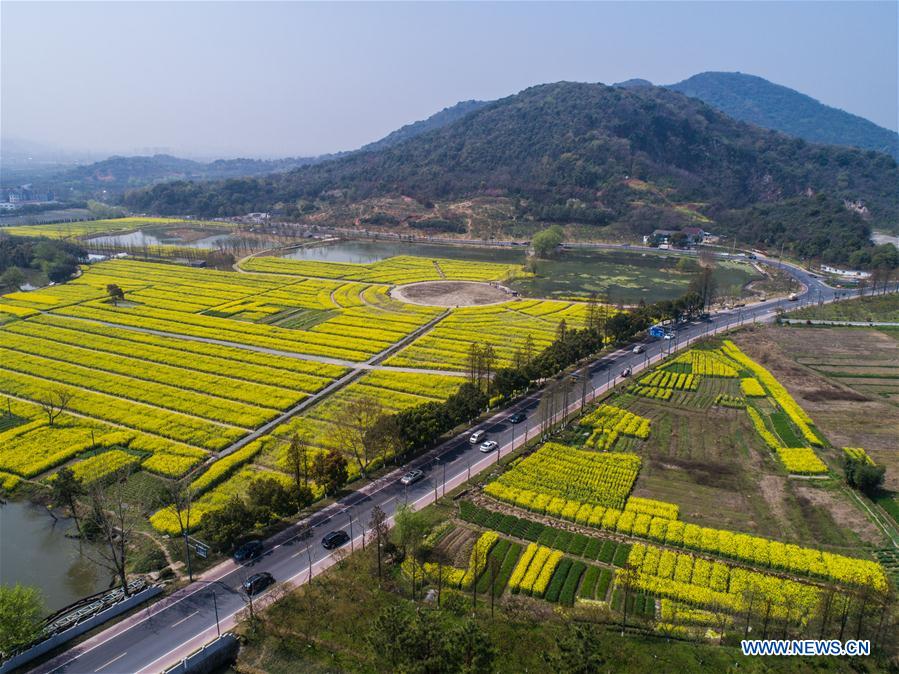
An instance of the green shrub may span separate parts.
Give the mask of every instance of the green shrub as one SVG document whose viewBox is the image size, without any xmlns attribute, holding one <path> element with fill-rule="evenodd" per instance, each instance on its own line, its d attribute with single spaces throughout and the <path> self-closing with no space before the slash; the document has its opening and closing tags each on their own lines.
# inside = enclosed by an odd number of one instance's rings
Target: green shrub
<svg viewBox="0 0 899 674">
<path fill-rule="evenodd" d="M 573 605 L 579 582 L 587 567 L 582 561 L 575 561 L 571 566 L 563 585 L 559 598 L 560 603 L 567 606 Z"/>
</svg>

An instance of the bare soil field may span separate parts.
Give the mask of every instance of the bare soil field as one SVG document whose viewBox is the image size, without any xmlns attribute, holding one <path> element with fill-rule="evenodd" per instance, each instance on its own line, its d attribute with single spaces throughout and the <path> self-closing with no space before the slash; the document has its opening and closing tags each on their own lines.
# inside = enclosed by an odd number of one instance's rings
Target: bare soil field
<svg viewBox="0 0 899 674">
<path fill-rule="evenodd" d="M 390 291 L 390 295 L 397 300 L 408 303 L 432 306 L 455 307 L 494 304 L 508 301 L 514 298 L 509 292 L 498 286 L 486 283 L 462 281 L 431 281 L 397 286 Z"/>
<path fill-rule="evenodd" d="M 835 447 L 856 446 L 865 448 L 873 459 L 887 467 L 886 486 L 891 489 L 899 489 L 899 409 L 898 405 L 899 379 L 890 377 L 891 369 L 899 365 L 899 342 L 892 335 L 875 329 L 758 326 L 737 334 L 734 341 L 751 356 L 764 365 L 777 377 L 810 415 L 817 426 Z M 833 452 L 825 457 L 832 466 L 838 466 L 842 458 Z M 878 376 L 859 376 L 863 370 Z"/>
<path fill-rule="evenodd" d="M 641 455 L 644 462 L 634 490 L 636 496 L 652 498 L 679 504 L 683 520 L 706 526 L 729 529 L 806 545 L 821 546 L 836 552 L 848 552 L 863 542 L 878 542 L 878 534 L 855 509 L 851 501 L 832 480 L 803 481 L 788 477 L 754 429 L 746 411 L 712 406 L 711 401 L 718 392 L 737 393 L 737 381 L 709 377 L 702 380 L 696 393 L 678 392 L 670 401 L 662 402 L 639 397 L 623 396 L 610 402 L 652 419 L 652 432 L 645 442 L 628 439 L 615 446 L 617 451 L 632 451 Z"/>
</svg>

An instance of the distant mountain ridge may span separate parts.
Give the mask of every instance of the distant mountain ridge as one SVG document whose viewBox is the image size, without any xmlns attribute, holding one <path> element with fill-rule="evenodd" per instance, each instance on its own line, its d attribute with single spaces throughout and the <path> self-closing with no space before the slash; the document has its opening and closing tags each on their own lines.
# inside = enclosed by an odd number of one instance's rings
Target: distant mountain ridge
<svg viewBox="0 0 899 674">
<path fill-rule="evenodd" d="M 339 158 L 353 153 L 382 150 L 431 130 L 442 127 L 484 106 L 488 102 L 469 100 L 446 108 L 425 119 L 408 124 L 380 139 L 364 146 L 358 150 L 310 157 L 300 157 L 266 160 L 244 158 L 215 160 L 211 162 L 203 162 L 162 154 L 147 156 L 123 156 L 115 155 L 101 161 L 34 176 L 42 183 L 47 182 L 53 190 L 70 198 L 120 194 L 127 190 L 172 181 L 205 181 L 269 175 Z M 16 184 L 24 180 L 16 175 Z"/>
<path fill-rule="evenodd" d="M 272 208 L 274 204 L 338 201 L 344 203 L 385 196 L 410 196 L 424 202 L 486 196 L 508 196 L 516 201 L 519 216 L 542 222 L 572 222 L 601 226 L 613 223 L 639 234 L 670 222 L 681 223 L 686 210 L 716 220 L 731 211 L 817 194 L 827 199 L 828 210 L 844 201 L 862 200 L 873 223 L 893 224 L 899 217 L 899 175 L 895 161 L 888 156 L 850 148 L 815 145 L 738 121 L 696 99 L 662 87 L 644 86 L 626 88 L 584 83 L 559 82 L 530 88 L 467 113 L 455 121 L 379 150 L 351 153 L 342 158 L 263 177 L 212 183 L 168 183 L 128 194 L 125 201 L 134 211 L 221 216 Z M 865 246 L 867 226 L 859 215 L 840 207 L 829 223 L 855 230 L 852 247 Z M 829 249 L 827 233 L 809 251 Z M 835 249 L 828 256 L 846 255 Z"/>
<path fill-rule="evenodd" d="M 784 86 L 773 83 L 763 78 L 738 72 L 704 72 L 666 87 L 701 100 L 736 119 L 779 131 L 815 143 L 850 146 L 883 152 L 899 160 L 899 134 L 879 126 L 864 118 L 824 104 L 811 97 Z"/>
<path fill-rule="evenodd" d="M 378 153 L 430 133 L 444 129 L 494 106 L 497 102 L 469 100 L 444 109 L 425 119 L 408 124 L 357 150 L 329 155 L 271 160 L 238 159 L 220 160 L 206 163 L 164 155 L 148 157 L 114 157 L 95 163 L 41 176 L 39 183 L 49 182 L 53 191 L 70 198 L 84 198 L 92 196 L 115 199 L 127 190 L 171 182 L 199 182 L 241 178 L 273 176 L 316 164 L 327 164 L 359 154 Z M 803 94 L 751 75 L 709 72 L 700 74 L 666 88 L 702 101 L 735 119 L 783 132 L 810 142 L 852 146 L 885 151 L 895 158 L 899 156 L 899 135 L 854 115 L 826 106 Z M 656 88 L 646 79 L 632 79 L 612 85 L 619 89 L 635 92 L 645 92 Z M 21 182 L 18 175 L 9 178 Z"/>
</svg>

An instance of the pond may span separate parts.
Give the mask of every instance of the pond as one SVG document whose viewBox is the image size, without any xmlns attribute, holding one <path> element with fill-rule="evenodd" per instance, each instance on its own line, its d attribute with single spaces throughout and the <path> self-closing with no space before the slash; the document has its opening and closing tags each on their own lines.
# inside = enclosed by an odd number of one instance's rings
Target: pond
<svg viewBox="0 0 899 674">
<path fill-rule="evenodd" d="M 89 238 L 90 243 L 126 249 L 158 246 L 163 245 L 207 249 L 216 249 L 228 242 L 237 238 L 234 233 L 212 230 L 147 228 L 127 233 L 106 235 Z"/>
<path fill-rule="evenodd" d="M 283 257 L 292 259 L 342 263 L 369 264 L 395 256 L 404 255 L 433 258 L 437 257 L 462 260 L 481 261 L 491 261 L 524 264 L 526 251 L 524 246 L 512 248 L 465 246 L 378 241 L 341 241 L 336 243 L 300 248 L 286 253 Z"/>
<path fill-rule="evenodd" d="M 11 585 L 19 583 L 40 588 L 48 614 L 77 600 L 108 588 L 109 576 L 84 551 L 89 546 L 64 535 L 76 527 L 71 519 L 54 520 L 43 508 L 27 502 L 10 501 L 0 506 L 0 584 Z"/>
<path fill-rule="evenodd" d="M 664 252 L 601 249 L 586 251 L 567 251 L 556 259 L 541 260 L 536 263 L 535 276 L 513 282 L 512 287 L 527 296 L 544 297 L 579 297 L 595 292 L 611 303 L 637 304 L 641 299 L 648 303 L 679 298 L 686 293 L 699 268 L 696 258 Z M 717 261 L 713 275 L 719 293 L 740 296 L 744 285 L 760 276 L 748 263 Z"/>
<path fill-rule="evenodd" d="M 510 286 L 524 295 L 534 297 L 584 299 L 593 292 L 603 295 L 612 303 L 636 304 L 642 299 L 648 303 L 679 298 L 684 294 L 697 271 L 695 258 L 672 253 L 639 250 L 595 249 L 591 250 L 567 250 L 557 258 L 537 261 L 535 277 L 513 281 Z M 488 247 L 392 242 L 342 241 L 335 243 L 297 249 L 285 254 L 286 258 L 341 263 L 369 264 L 397 255 L 404 255 L 524 264 L 526 254 L 524 247 Z M 742 286 L 760 275 L 747 263 L 717 262 L 714 276 L 719 292 L 740 295 Z"/>
</svg>

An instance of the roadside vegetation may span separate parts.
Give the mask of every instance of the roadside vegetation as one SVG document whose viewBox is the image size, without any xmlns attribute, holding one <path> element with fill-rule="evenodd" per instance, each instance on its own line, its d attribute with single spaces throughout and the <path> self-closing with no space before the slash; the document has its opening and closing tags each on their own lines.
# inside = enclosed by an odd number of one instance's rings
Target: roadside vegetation
<svg viewBox="0 0 899 674">
<path fill-rule="evenodd" d="M 878 559 L 887 539 L 840 485 L 870 490 L 883 473 L 861 448 L 834 448 L 775 375 L 736 346 L 752 342 L 752 333 L 743 332 L 732 341 L 712 341 L 670 360 L 640 378 L 672 382 L 669 399 L 634 395 L 639 381 L 612 394 L 534 447 L 504 458 L 494 469 L 419 513 L 400 512 L 395 529 L 384 539 L 373 524 L 368 545 L 245 624 L 237 671 L 288 671 L 290 666 L 351 671 L 526 671 L 646 671 L 660 665 L 696 672 L 710 666 L 777 672 L 779 666 L 853 671 L 859 664 L 835 659 L 784 662 L 743 658 L 735 649 L 741 638 L 870 638 L 877 654 L 863 663 L 868 672 L 884 670 L 895 647 L 894 567 Z M 810 456 L 821 455 L 821 480 L 801 480 L 804 467 L 783 463 L 782 446 L 803 444 Z M 721 405 L 722 396 L 742 400 L 741 406 Z M 751 396 L 740 391 L 751 374 Z M 676 385 L 691 375 L 696 386 Z"/>
</svg>

